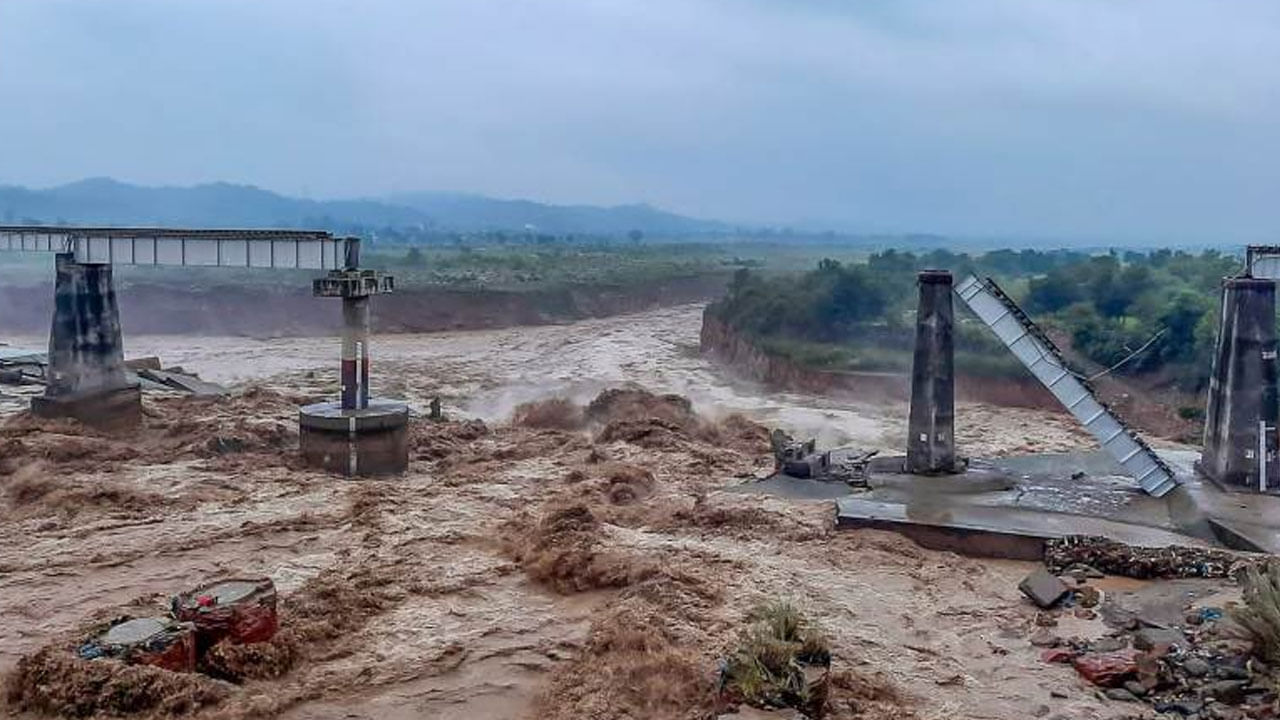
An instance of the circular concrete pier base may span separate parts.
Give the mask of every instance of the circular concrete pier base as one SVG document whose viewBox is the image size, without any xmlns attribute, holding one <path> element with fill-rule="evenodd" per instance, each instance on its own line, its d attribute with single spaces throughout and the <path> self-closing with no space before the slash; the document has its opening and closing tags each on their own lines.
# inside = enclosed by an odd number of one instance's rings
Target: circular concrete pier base
<svg viewBox="0 0 1280 720">
<path fill-rule="evenodd" d="M 302 407 L 299 416 L 301 454 L 305 464 L 347 476 L 374 476 L 402 474 L 408 467 L 408 406 L 402 402 L 376 398 L 370 400 L 367 409 L 345 410 L 336 402 L 319 403 Z"/>
</svg>

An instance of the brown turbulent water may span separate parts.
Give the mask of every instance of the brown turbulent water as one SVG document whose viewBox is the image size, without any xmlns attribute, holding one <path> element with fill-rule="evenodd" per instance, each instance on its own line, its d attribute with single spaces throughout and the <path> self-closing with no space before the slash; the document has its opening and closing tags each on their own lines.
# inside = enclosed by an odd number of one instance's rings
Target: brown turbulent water
<svg viewBox="0 0 1280 720">
<path fill-rule="evenodd" d="M 442 396 L 449 423 L 415 425 L 410 473 L 397 480 L 350 482 L 297 466 L 295 405 L 333 392 L 338 348 L 333 338 L 131 337 L 129 355 L 153 354 L 239 391 L 230 401 L 148 397 L 145 432 L 133 438 L 98 437 L 70 424 L 38 423 L 11 411 L 0 433 L 0 673 L 96 616 L 222 575 L 268 575 L 278 583 L 284 608 L 314 604 L 332 631 L 300 634 L 295 665 L 280 678 L 249 680 L 198 713 L 210 717 L 370 718 L 697 717 L 711 714 L 716 659 L 732 645 L 746 611 L 765 598 L 791 597 L 820 622 L 832 639 L 838 670 L 835 716 L 881 718 L 1026 718 L 1042 704 L 1069 718 L 1119 717 L 1064 667 L 1043 665 L 1028 641 L 1035 615 L 1015 590 L 1026 564 L 979 561 L 921 549 L 893 534 L 833 531 L 831 504 L 722 492 L 771 466 L 761 429 L 741 418 L 869 448 L 896 449 L 905 423 L 905 408 L 769 392 L 731 381 L 695 353 L 700 309 L 691 306 L 566 325 L 376 338 L 374 389 L 424 407 L 431 397 Z M 961 442 L 974 455 L 1088 447 L 1088 441 L 1060 415 L 973 405 L 960 408 Z M 534 427 L 506 423 L 520 404 L 561 396 L 583 407 L 604 389 L 628 383 L 688 397 L 696 414 L 667 399 L 557 424 L 540 413 Z M 242 452 L 218 453 L 207 443 L 212 436 L 238 439 Z"/>
</svg>

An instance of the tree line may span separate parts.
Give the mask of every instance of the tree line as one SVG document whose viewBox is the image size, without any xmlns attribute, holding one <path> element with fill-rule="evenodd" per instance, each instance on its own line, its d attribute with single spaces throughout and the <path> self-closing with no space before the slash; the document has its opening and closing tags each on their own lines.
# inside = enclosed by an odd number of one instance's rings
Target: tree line
<svg viewBox="0 0 1280 720">
<path fill-rule="evenodd" d="M 924 269 L 950 269 L 959 279 L 968 274 L 994 277 L 1036 321 L 1093 364 L 1131 375 L 1161 373 L 1185 390 L 1197 390 L 1207 379 L 1215 336 L 1220 280 L 1243 269 L 1240 257 L 1211 250 L 1196 254 L 1169 250 L 1097 254 L 1075 251 L 1003 250 L 974 255 L 937 250 L 920 254 L 892 250 L 871 254 L 863 264 L 821 260 L 815 269 L 799 275 L 772 275 L 746 269 L 736 272 L 725 297 L 709 310 L 735 329 L 757 337 L 774 350 L 815 358 L 815 345 L 841 349 L 818 353 L 829 362 L 844 363 L 851 369 L 902 369 L 914 341 L 915 273 Z M 957 363 L 978 362 L 992 372 L 1016 372 L 1016 365 L 993 361 L 992 353 L 1008 356 L 981 324 L 957 310 Z"/>
</svg>

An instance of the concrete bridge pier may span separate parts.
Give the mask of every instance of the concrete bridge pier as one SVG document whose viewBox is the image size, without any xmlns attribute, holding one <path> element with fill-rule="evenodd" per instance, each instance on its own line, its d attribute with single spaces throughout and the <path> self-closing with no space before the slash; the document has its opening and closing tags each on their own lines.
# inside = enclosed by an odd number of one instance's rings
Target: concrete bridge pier
<svg viewBox="0 0 1280 720">
<path fill-rule="evenodd" d="M 32 413 L 42 417 L 71 417 L 89 425 L 110 429 L 122 429 L 137 426 L 141 418 L 141 398 L 138 384 L 129 382 L 125 372 L 121 329 L 111 264 L 85 264 L 76 262 L 72 253 L 60 253 L 56 256 L 55 307 L 50 338 L 46 389 L 44 395 L 32 399 Z"/>
<path fill-rule="evenodd" d="M 906 466 L 906 472 L 916 474 L 938 474 L 958 472 L 954 435 L 954 356 L 952 287 L 953 279 L 950 271 L 926 270 L 918 274 L 919 298 L 917 313 L 917 329 L 913 363 Z"/>
<path fill-rule="evenodd" d="M 340 401 L 313 404 L 301 407 L 299 418 L 301 456 L 308 465 L 351 477 L 401 474 L 407 469 L 409 411 L 406 403 L 370 396 L 369 375 L 370 296 L 391 291 L 391 279 L 374 271 L 359 269 L 359 241 L 348 238 L 345 249 L 345 267 L 313 282 L 313 292 L 317 297 L 341 297 L 343 310 Z"/>
<path fill-rule="evenodd" d="M 1231 277 L 1223 279 L 1221 315 L 1209 388 L 1205 423 L 1204 446 L 1198 467 L 1202 473 L 1223 486 L 1280 493 L 1280 465 L 1277 461 L 1277 415 L 1280 410 L 1277 398 L 1276 284 L 1273 280 L 1248 277 Z M 1268 430 L 1260 434 L 1262 424 Z"/>
</svg>

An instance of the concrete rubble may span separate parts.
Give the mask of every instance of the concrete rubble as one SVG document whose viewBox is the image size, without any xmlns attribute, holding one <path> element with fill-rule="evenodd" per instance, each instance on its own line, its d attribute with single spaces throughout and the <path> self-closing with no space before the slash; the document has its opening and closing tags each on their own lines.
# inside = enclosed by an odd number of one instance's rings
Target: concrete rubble
<svg viewBox="0 0 1280 720">
<path fill-rule="evenodd" d="M 1113 702 L 1146 705 L 1161 717 L 1236 720 L 1276 717 L 1280 708 L 1275 674 L 1257 658 L 1253 644 L 1232 619 L 1230 607 L 1200 604 L 1196 597 L 1221 598 L 1223 573 L 1212 578 L 1177 579 L 1142 586 L 1135 596 L 1122 601 L 1102 588 L 1124 588 L 1090 565 L 1056 563 L 1052 562 L 1032 574 L 1019 587 L 1041 609 L 1036 629 L 1027 636 L 1027 643 L 1041 650 L 1042 663 L 1070 665 L 1081 678 L 1097 688 L 1099 695 Z M 1186 568 L 1170 561 L 1155 567 L 1144 552 L 1128 553 L 1129 566 L 1122 565 L 1123 554 L 1112 543 L 1107 549 L 1112 571 L 1133 577 L 1149 577 L 1154 570 L 1176 579 Z M 1165 548 L 1165 557 L 1175 556 L 1173 549 Z M 1058 634 L 1069 628 L 1077 635 Z M 1062 588 L 1061 597 L 1051 590 Z"/>
<path fill-rule="evenodd" d="M 1025 578 L 1019 585 L 1019 590 L 1041 608 L 1051 608 L 1071 592 L 1064 582 L 1044 568 L 1039 568 Z"/>
<path fill-rule="evenodd" d="M 139 386 L 143 391 L 158 392 L 173 392 L 199 396 L 215 396 L 224 395 L 229 391 L 223 386 L 203 380 L 196 374 L 179 367 L 163 369 L 159 357 L 146 357 L 123 362 L 126 381 Z M 49 362 L 47 353 L 0 346 L 0 385 L 17 386 L 45 386 L 47 382 Z"/>
<path fill-rule="evenodd" d="M 775 460 L 775 473 L 795 478 L 848 483 L 856 487 L 865 487 L 867 480 L 870 461 L 877 455 L 878 451 L 861 451 L 856 449 L 844 448 L 822 451 L 816 451 L 816 440 L 799 441 L 781 429 L 774 429 L 770 435 L 770 441 Z"/>
</svg>

